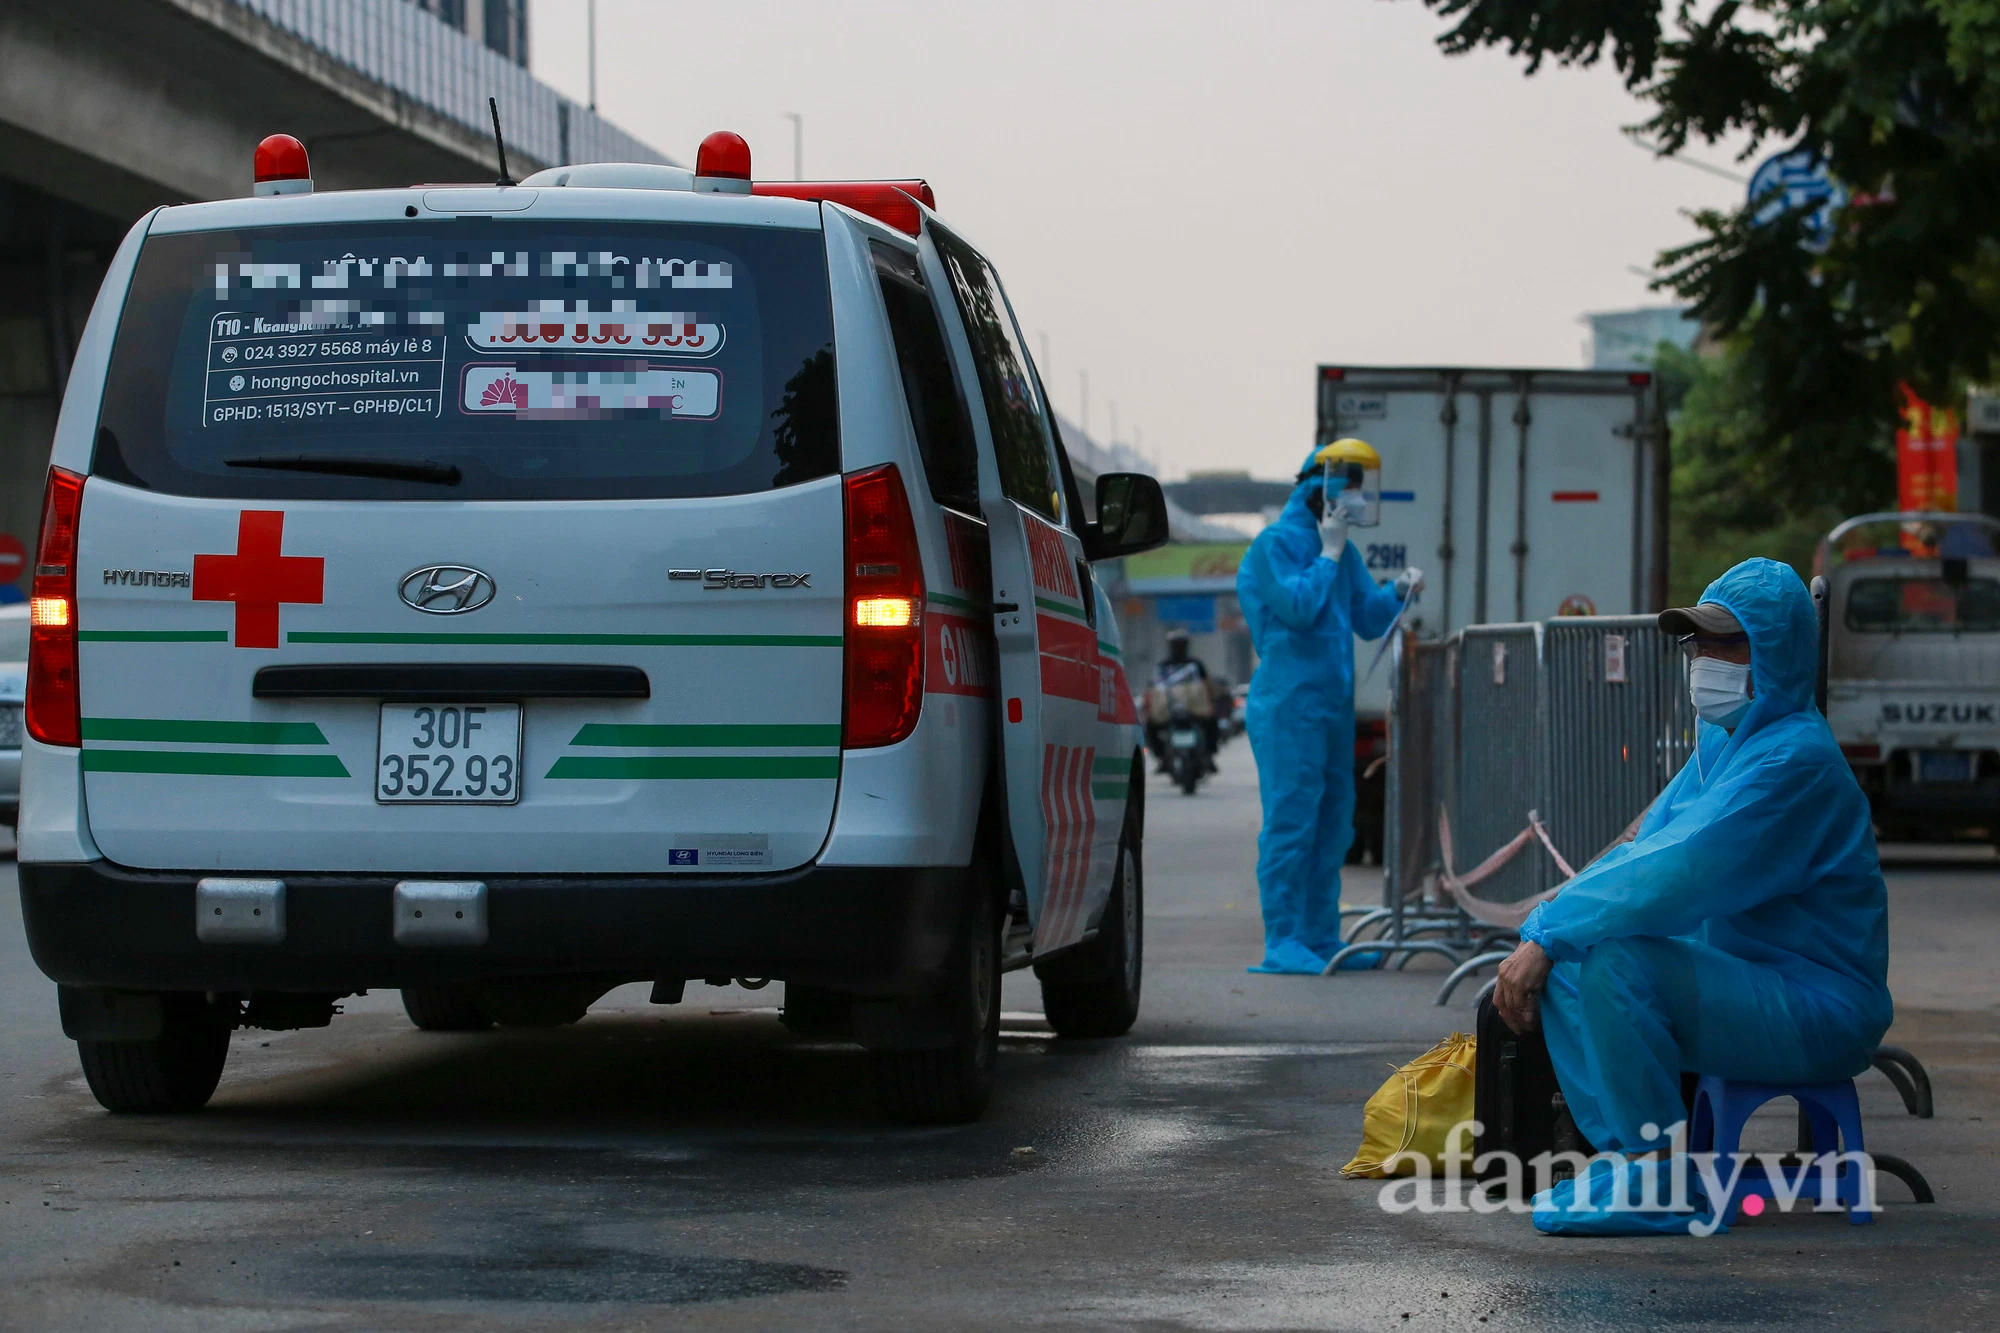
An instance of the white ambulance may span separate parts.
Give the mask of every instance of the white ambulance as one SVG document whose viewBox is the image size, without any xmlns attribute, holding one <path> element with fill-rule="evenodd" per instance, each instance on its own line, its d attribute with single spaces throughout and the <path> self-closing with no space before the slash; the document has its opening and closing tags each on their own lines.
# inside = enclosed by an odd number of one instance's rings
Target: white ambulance
<svg viewBox="0 0 2000 1333">
<path fill-rule="evenodd" d="M 991 1092 L 1002 971 L 1033 964 L 1058 1035 L 1116 1036 L 1135 1020 L 1141 981 L 1142 753 L 1114 617 L 1090 565 L 1164 541 L 1165 502 L 1151 477 L 1103 475 L 1086 508 L 998 276 L 976 249 L 938 220 L 923 182 L 753 183 L 744 141 L 724 132 L 705 140 L 695 169 L 608 164 L 550 170 L 517 184 L 313 193 L 303 147 L 281 135 L 259 146 L 254 197 L 155 210 L 134 227 L 113 261 L 80 347 L 57 428 L 33 583 L 19 861 L 26 930 L 97 1099 L 114 1111 L 192 1110 L 215 1089 L 233 1028 L 324 1026 L 343 994 L 394 987 L 421 1028 L 570 1023 L 612 986 L 646 980 L 667 1004 L 692 980 L 781 978 L 795 1030 L 847 1034 L 871 1050 L 884 1111 L 915 1122 L 975 1118 Z"/>
</svg>

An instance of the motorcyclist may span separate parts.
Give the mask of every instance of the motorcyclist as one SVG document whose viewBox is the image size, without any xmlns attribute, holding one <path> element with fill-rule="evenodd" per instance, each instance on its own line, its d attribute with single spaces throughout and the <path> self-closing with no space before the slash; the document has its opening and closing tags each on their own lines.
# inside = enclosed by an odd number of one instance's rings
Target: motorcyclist
<svg viewBox="0 0 2000 1333">
<path fill-rule="evenodd" d="M 1166 638 L 1166 656 L 1156 667 L 1154 683 L 1157 705 L 1148 709 L 1147 742 L 1157 762 L 1156 772 L 1168 773 L 1167 732 L 1171 714 L 1168 698 L 1173 686 L 1199 683 L 1200 689 L 1186 692 L 1193 716 L 1204 736 L 1204 759 L 1207 773 L 1217 772 L 1213 757 L 1219 746 L 1218 724 L 1212 701 L 1212 682 L 1203 660 L 1191 655 L 1189 632 L 1179 627 L 1168 630 Z"/>
</svg>

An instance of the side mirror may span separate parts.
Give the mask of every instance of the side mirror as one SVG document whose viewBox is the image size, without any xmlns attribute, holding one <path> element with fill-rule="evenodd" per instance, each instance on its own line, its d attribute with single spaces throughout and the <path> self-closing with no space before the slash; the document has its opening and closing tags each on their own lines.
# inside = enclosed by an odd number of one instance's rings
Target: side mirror
<svg viewBox="0 0 2000 1333">
<path fill-rule="evenodd" d="M 1093 562 L 1135 554 L 1161 546 L 1168 540 L 1168 520 L 1165 496 L 1157 478 L 1139 473 L 1104 473 L 1096 479 L 1096 500 L 1097 522 L 1085 524 L 1081 536 L 1087 559 Z"/>
</svg>

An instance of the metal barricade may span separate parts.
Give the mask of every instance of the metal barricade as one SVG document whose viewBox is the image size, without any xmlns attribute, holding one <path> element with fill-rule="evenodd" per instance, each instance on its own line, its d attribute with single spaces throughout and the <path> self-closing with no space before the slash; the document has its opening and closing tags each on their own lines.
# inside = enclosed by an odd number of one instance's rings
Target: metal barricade
<svg viewBox="0 0 2000 1333">
<path fill-rule="evenodd" d="M 1457 641 L 1423 642 L 1405 630 L 1393 645 L 1383 855 L 1384 902 L 1378 907 L 1343 908 L 1347 942 L 1328 965 L 1330 972 L 1355 955 L 1372 955 L 1376 965 L 1395 957 L 1400 967 L 1413 952 L 1437 952 L 1457 961 L 1463 956 L 1464 942 L 1405 944 L 1417 935 L 1445 931 L 1462 936 L 1463 924 L 1455 912 L 1441 912 L 1424 901 L 1424 887 L 1434 879 L 1440 856 L 1435 824 L 1416 816 L 1449 799 L 1457 744 L 1456 681 Z"/>
<path fill-rule="evenodd" d="M 1508 841 L 1528 825 L 1531 813 L 1544 808 L 1544 776 L 1548 726 L 1541 668 L 1543 625 L 1534 623 L 1469 627 L 1463 631 L 1458 690 L 1459 726 L 1455 804 L 1445 806 L 1456 846 L 1472 859 Z M 1478 886 L 1476 896 L 1493 902 L 1514 902 L 1538 894 L 1551 883 L 1547 859 L 1538 855 L 1518 856 Z"/>
<path fill-rule="evenodd" d="M 1451 799 L 1450 779 L 1455 776 L 1456 730 L 1456 642 L 1422 642 L 1405 632 L 1394 649 L 1396 671 L 1392 677 L 1383 861 L 1386 908 L 1421 891 L 1428 876 L 1435 872 L 1440 856 L 1435 822 L 1421 816 Z"/>
<path fill-rule="evenodd" d="M 1550 765 L 1545 778 L 1546 804 L 1540 808 L 1554 840 L 1578 869 L 1616 840 L 1659 794 L 1691 753 L 1696 725 L 1678 647 L 1651 616 L 1562 618 L 1547 623 L 1544 643 Z"/>
<path fill-rule="evenodd" d="M 1441 953 L 1457 965 L 1437 997 L 1442 1005 L 1459 981 L 1504 958 L 1514 939 L 1506 914 L 1488 914 L 1470 899 L 1496 904 L 1520 903 L 1564 882 L 1564 873 L 1537 843 L 1544 839 L 1578 869 L 1615 841 L 1668 783 L 1690 754 L 1695 726 L 1678 648 L 1650 616 L 1561 618 L 1542 624 L 1475 626 L 1430 644 L 1405 634 L 1396 645 L 1391 691 L 1383 904 L 1349 910 L 1348 941 L 1328 966 L 1328 973 L 1359 954 L 1399 968 L 1418 952 Z M 1440 840 L 1440 820 L 1449 821 L 1451 844 Z M 1497 867 L 1480 864 L 1497 851 Z"/>
</svg>

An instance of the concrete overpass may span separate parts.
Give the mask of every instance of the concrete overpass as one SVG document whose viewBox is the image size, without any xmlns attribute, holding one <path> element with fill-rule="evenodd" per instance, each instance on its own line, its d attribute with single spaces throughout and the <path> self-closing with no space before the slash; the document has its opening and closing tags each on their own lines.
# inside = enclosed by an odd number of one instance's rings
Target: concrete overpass
<svg viewBox="0 0 2000 1333">
<path fill-rule="evenodd" d="M 1191 514 L 1255 514 L 1267 509 L 1282 507 L 1296 483 L 1292 481 L 1269 481 L 1252 478 L 1249 473 L 1241 471 L 1211 471 L 1193 473 L 1184 481 L 1166 484 L 1164 488 L 1170 499 Z"/>
<path fill-rule="evenodd" d="M 8 0 L 0 6 L 0 532 L 33 543 L 49 439 L 71 355 L 109 257 L 132 222 L 156 205 L 247 194 L 254 146 L 266 134 L 286 131 L 308 144 L 317 185 L 331 189 L 493 179 L 497 168 L 485 98 L 498 98 L 514 175 L 560 163 L 609 160 L 667 161 L 659 152 L 534 79 L 527 70 L 404 0 Z"/>
</svg>

